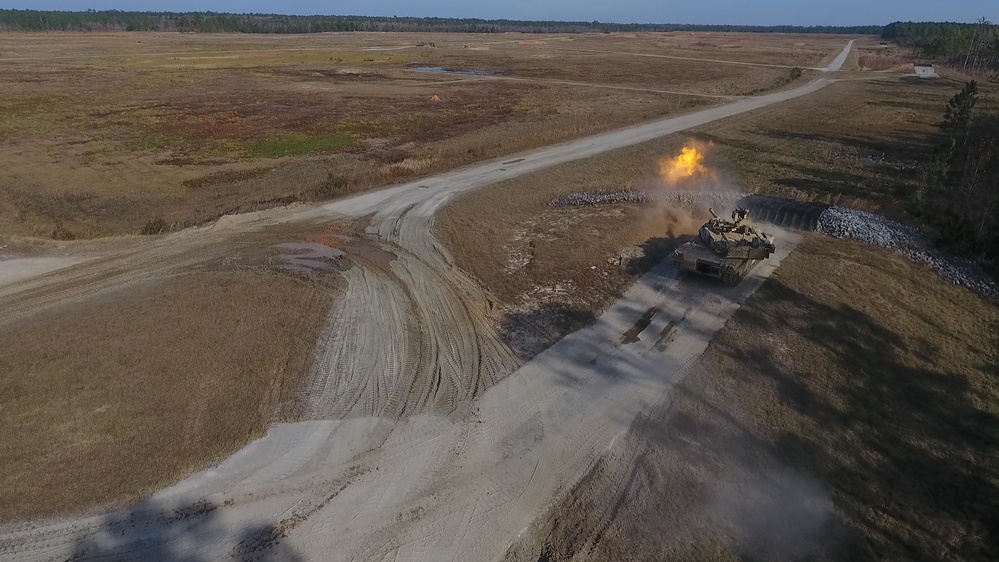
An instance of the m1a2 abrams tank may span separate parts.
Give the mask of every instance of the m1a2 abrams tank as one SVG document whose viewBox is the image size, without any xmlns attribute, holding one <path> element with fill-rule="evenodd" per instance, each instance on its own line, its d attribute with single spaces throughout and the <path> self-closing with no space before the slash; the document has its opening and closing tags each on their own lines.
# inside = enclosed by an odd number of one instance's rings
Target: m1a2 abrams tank
<svg viewBox="0 0 999 562">
<path fill-rule="evenodd" d="M 748 213 L 747 209 L 737 208 L 732 214 L 732 220 L 721 219 L 709 208 L 713 218 L 699 228 L 699 237 L 693 241 L 682 245 L 673 252 L 673 259 L 677 269 L 717 278 L 729 285 L 737 285 L 752 268 L 772 254 L 776 250 L 773 238 L 758 230 L 747 222 Z"/>
</svg>

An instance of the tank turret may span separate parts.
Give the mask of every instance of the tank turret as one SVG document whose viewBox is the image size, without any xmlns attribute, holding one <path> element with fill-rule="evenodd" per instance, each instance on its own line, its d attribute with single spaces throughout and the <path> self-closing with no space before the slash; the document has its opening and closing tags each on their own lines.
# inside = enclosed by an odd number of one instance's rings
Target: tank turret
<svg viewBox="0 0 999 562">
<path fill-rule="evenodd" d="M 713 218 L 699 228 L 699 235 L 702 241 L 716 253 L 723 257 L 760 260 L 768 257 L 776 250 L 772 238 L 754 228 L 748 221 L 748 210 L 741 208 L 737 208 L 731 214 L 732 220 L 719 218 L 713 209 L 708 209 Z"/>
<path fill-rule="evenodd" d="M 712 218 L 699 228 L 698 239 L 683 245 L 673 253 L 674 262 L 679 269 L 719 278 L 729 284 L 736 284 L 760 261 L 767 258 L 776 251 L 773 238 L 751 225 L 748 220 L 748 210 L 738 207 L 731 213 L 731 220 L 721 218 L 710 208 Z"/>
</svg>

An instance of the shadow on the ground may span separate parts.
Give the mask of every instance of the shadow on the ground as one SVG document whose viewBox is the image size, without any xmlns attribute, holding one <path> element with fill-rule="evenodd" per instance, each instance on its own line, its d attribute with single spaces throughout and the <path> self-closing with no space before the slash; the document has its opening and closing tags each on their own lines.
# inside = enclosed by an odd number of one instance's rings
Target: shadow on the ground
<svg viewBox="0 0 999 562">
<path fill-rule="evenodd" d="M 791 323 L 806 341 L 834 360 L 833 372 L 815 372 L 808 360 L 777 360 L 772 347 L 722 347 L 722 351 L 739 366 L 738 374 L 747 388 L 771 389 L 772 395 L 760 395 L 758 406 L 775 399 L 781 407 L 767 419 L 751 415 L 755 429 L 716 409 L 715 415 L 726 417 L 741 430 L 739 440 L 776 457 L 791 469 L 813 477 L 829 490 L 835 509 L 831 517 L 842 526 L 860 532 L 849 541 L 826 546 L 850 550 L 849 559 L 938 560 L 942 559 L 999 560 L 999 463 L 994 462 L 999 445 L 999 417 L 985 406 L 998 398 L 978 381 L 973 385 L 967 373 L 952 371 L 937 361 L 935 349 L 917 341 L 903 339 L 866 314 L 846 305 L 833 309 L 772 279 L 760 292 L 752 310 L 740 311 L 738 321 L 754 330 L 772 330 L 774 322 Z M 759 427 L 784 428 L 774 439 L 760 439 Z M 777 318 L 766 310 L 793 311 L 789 317 Z M 832 559 L 841 558 L 826 549 Z"/>
<path fill-rule="evenodd" d="M 519 358 L 526 361 L 569 334 L 593 324 L 597 317 L 591 308 L 554 301 L 540 304 L 532 309 L 505 313 L 500 322 L 500 332 Z M 617 266 L 628 275 L 637 278 L 662 265 L 676 247 L 691 237 L 678 237 L 668 236 L 651 238 L 639 245 L 641 253 L 635 257 L 623 258 Z M 602 299 L 593 299 L 594 295 L 568 295 L 568 300 L 591 302 L 619 296 L 620 295 L 601 295 Z M 627 284 L 622 288 L 626 290 L 631 284 Z"/>
<path fill-rule="evenodd" d="M 500 332 L 519 359 L 527 361 L 568 334 L 592 324 L 597 319 L 592 311 L 562 303 L 544 303 L 533 309 L 504 314 L 500 322 Z"/>
<path fill-rule="evenodd" d="M 757 560 L 999 560 L 999 416 L 994 412 L 999 393 L 981 377 L 995 371 L 995 359 L 978 375 L 941 365 L 938 349 L 913 336 L 902 337 L 871 316 L 848 305 L 834 306 L 820 302 L 771 278 L 733 319 L 741 328 L 764 334 L 791 327 L 804 341 L 798 349 L 782 349 L 764 336 L 746 341 L 721 338 L 714 346 L 720 372 L 695 374 L 679 387 L 668 403 L 634 421 L 628 440 L 638 447 L 621 446 L 629 461 L 599 465 L 557 511 L 539 545 L 546 560 L 566 560 L 578 556 L 591 559 L 752 561 Z"/>
<path fill-rule="evenodd" d="M 675 236 L 667 234 L 664 236 L 651 238 L 640 244 L 641 254 L 635 257 L 630 258 L 622 264 L 630 275 L 640 276 L 652 270 L 666 260 L 679 245 L 693 239 L 693 236 Z"/>
<path fill-rule="evenodd" d="M 142 560 L 172 562 L 199 562 L 223 558 L 245 562 L 265 562 L 276 561 L 301 562 L 303 558 L 285 543 L 281 542 L 285 535 L 279 528 L 269 524 L 248 525 L 242 529 L 233 529 L 220 522 L 219 509 L 226 509 L 206 501 L 172 507 L 149 499 L 129 509 L 106 516 L 97 530 L 80 535 L 75 541 L 69 560 L 75 561 L 94 560 Z M 235 545 L 224 553 L 217 550 L 222 541 L 233 537 Z"/>
</svg>

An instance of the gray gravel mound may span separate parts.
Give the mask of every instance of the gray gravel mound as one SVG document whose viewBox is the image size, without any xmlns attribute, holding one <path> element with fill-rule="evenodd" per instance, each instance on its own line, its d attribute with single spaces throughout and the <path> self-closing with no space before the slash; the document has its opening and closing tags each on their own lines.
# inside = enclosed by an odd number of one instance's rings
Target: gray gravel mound
<svg viewBox="0 0 999 562">
<path fill-rule="evenodd" d="M 820 217 L 818 223 L 818 231 L 841 239 L 852 239 L 895 250 L 915 261 L 927 265 L 948 281 L 970 289 L 991 300 L 999 300 L 999 288 L 991 278 L 974 263 L 947 258 L 933 249 L 926 235 L 919 229 L 899 223 L 873 213 L 834 206 L 826 210 Z"/>
<path fill-rule="evenodd" d="M 571 193 L 557 197 L 548 202 L 548 206 L 587 206 L 620 203 L 661 203 L 683 208 L 693 208 L 716 207 L 722 210 L 732 208 L 745 194 L 740 192 L 732 191 L 676 191 L 650 192 L 638 190 L 609 190 L 605 191 L 588 191 Z"/>
<path fill-rule="evenodd" d="M 586 206 L 627 202 L 640 203 L 648 203 L 654 200 L 649 193 L 643 191 L 621 190 L 616 191 L 595 191 L 577 192 L 563 195 L 549 201 L 548 206 Z"/>
</svg>

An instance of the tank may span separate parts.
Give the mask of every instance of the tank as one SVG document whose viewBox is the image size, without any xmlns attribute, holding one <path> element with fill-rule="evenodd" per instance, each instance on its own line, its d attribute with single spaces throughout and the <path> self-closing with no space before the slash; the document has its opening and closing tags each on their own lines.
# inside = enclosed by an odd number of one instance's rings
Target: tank
<svg viewBox="0 0 999 562">
<path fill-rule="evenodd" d="M 776 250 L 773 237 L 758 230 L 748 222 L 748 210 L 738 207 L 732 214 L 732 220 L 719 218 L 713 210 L 709 209 L 713 218 L 699 228 L 698 238 L 693 241 L 685 243 L 674 251 L 673 259 L 677 269 L 720 279 L 728 285 L 736 285 L 759 263 L 770 256 Z"/>
</svg>

